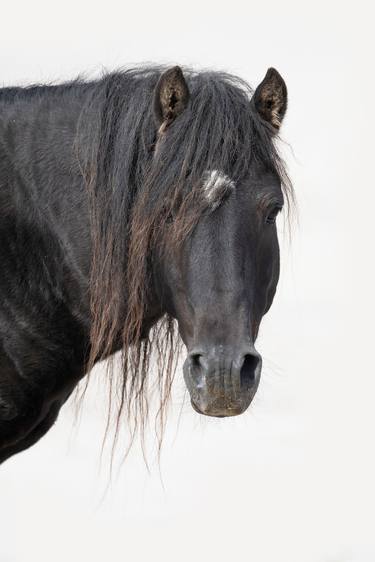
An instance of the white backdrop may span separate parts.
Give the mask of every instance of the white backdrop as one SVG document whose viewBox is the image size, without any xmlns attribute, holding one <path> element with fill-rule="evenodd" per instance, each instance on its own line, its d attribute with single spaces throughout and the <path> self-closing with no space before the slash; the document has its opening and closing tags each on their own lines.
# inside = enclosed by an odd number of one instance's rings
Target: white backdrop
<svg viewBox="0 0 375 562">
<path fill-rule="evenodd" d="M 282 236 L 282 273 L 276 301 L 263 323 L 257 347 L 266 359 L 261 385 L 250 412 L 231 420 L 202 419 L 183 401 L 184 387 L 181 374 L 176 378 L 174 399 L 161 461 L 162 485 L 157 462 L 151 462 L 151 475 L 146 472 L 140 452 L 136 448 L 103 498 L 108 480 L 107 463 L 100 471 L 99 454 L 103 431 L 104 389 L 91 388 L 79 427 L 73 427 L 74 406 L 66 405 L 55 428 L 35 447 L 0 467 L 0 562 L 153 561 L 251 560 L 257 562 L 365 562 L 375 561 L 375 496 L 374 473 L 375 393 L 373 348 L 374 320 L 373 212 L 375 207 L 373 169 L 374 91 L 373 15 L 370 2 L 319 1 L 309 4 L 294 0 L 259 2 L 171 2 L 66 1 L 57 3 L 34 0 L 1 6 L 0 81 L 7 85 L 72 78 L 83 71 L 94 77 L 103 67 L 111 68 L 146 61 L 178 63 L 227 70 L 239 74 L 256 87 L 271 64 L 283 74 L 289 89 L 289 109 L 283 128 L 284 150 L 299 202 L 299 224 L 294 228 L 292 245 Z"/>
</svg>

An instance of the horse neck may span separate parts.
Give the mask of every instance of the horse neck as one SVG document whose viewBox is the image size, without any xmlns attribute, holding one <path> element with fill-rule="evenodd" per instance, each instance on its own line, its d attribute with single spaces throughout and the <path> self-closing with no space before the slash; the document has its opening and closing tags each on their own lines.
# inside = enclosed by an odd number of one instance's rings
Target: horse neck
<svg viewBox="0 0 375 562">
<path fill-rule="evenodd" d="M 76 131 L 84 97 L 79 90 L 66 91 L 46 88 L 36 89 L 28 95 L 20 89 L 0 89 L 0 111 L 2 118 L 0 124 L 0 212 L 7 215 L 7 222 L 26 232 L 29 239 L 38 244 L 43 240 L 43 246 L 49 248 L 48 255 L 44 256 L 51 277 L 57 285 L 55 290 L 71 301 L 66 303 L 84 324 L 89 322 L 89 305 L 87 301 L 91 252 L 88 206 L 83 178 L 75 152 Z"/>
</svg>

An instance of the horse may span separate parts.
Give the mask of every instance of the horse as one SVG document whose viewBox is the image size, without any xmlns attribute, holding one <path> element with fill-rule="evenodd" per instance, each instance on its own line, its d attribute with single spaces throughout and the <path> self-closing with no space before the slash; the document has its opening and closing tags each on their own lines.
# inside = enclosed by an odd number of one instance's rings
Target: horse
<svg viewBox="0 0 375 562">
<path fill-rule="evenodd" d="M 254 345 L 262 318 L 272 304 L 279 276 L 279 248 L 275 218 L 294 193 L 275 142 L 287 108 L 287 86 L 278 71 L 271 67 L 255 91 L 243 80 L 226 72 L 200 71 L 180 67 L 142 66 L 105 73 L 95 80 L 78 79 L 61 84 L 0 88 L 0 463 L 35 444 L 56 421 L 60 408 L 96 363 L 120 353 L 117 425 L 123 412 L 142 421 L 147 414 L 150 372 L 156 370 L 161 390 L 161 413 L 168 399 L 181 340 L 187 349 L 182 371 L 193 408 L 201 415 L 221 417 L 240 415 L 249 407 L 258 387 L 263 362 Z"/>
</svg>

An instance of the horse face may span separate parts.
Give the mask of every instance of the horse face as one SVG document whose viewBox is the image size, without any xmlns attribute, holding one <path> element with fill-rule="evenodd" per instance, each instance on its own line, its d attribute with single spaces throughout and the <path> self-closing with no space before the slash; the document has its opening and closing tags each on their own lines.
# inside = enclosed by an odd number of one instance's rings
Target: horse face
<svg viewBox="0 0 375 562">
<path fill-rule="evenodd" d="M 188 355 L 184 365 L 184 377 L 190 394 L 193 407 L 200 413 L 213 416 L 228 416 L 240 414 L 247 409 L 258 387 L 262 361 L 254 346 L 260 321 L 271 305 L 274 296 L 279 275 L 279 252 L 275 220 L 283 202 L 281 190 L 276 178 L 271 175 L 257 171 L 253 178 L 233 186 L 231 194 L 209 213 L 202 216 L 191 235 L 176 254 L 168 259 L 164 265 L 163 283 L 167 288 L 166 299 L 168 312 L 177 319 L 181 336 L 188 350 Z M 232 181 L 222 174 L 222 181 Z M 221 172 L 215 171 L 217 177 Z"/>
<path fill-rule="evenodd" d="M 283 204 L 283 197 L 278 177 L 258 164 L 253 163 L 248 178 L 237 181 L 220 169 L 204 171 L 201 182 L 202 196 L 206 199 L 207 209 L 201 216 L 190 235 L 178 249 L 162 261 L 158 284 L 163 287 L 165 308 L 178 322 L 180 334 L 187 348 L 188 354 L 183 368 L 185 381 L 195 410 L 202 414 L 221 417 L 241 414 L 248 408 L 256 392 L 260 379 L 262 360 L 254 345 L 262 317 L 271 306 L 279 276 L 279 251 L 275 219 Z M 285 110 L 266 103 L 257 90 L 254 95 L 255 103 L 258 98 L 272 125 L 278 126 Z"/>
</svg>

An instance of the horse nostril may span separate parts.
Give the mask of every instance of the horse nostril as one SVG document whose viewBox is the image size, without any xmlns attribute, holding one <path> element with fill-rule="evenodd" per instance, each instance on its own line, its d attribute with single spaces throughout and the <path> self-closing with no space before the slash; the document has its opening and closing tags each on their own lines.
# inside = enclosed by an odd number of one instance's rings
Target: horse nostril
<svg viewBox="0 0 375 562">
<path fill-rule="evenodd" d="M 202 353 L 191 353 L 188 360 L 190 376 L 195 386 L 195 390 L 201 389 L 205 384 L 206 377 L 209 366 L 205 357 Z"/>
<path fill-rule="evenodd" d="M 201 354 L 197 353 L 191 355 L 191 363 L 193 368 L 197 368 L 201 367 Z"/>
<path fill-rule="evenodd" d="M 240 371 L 241 388 L 245 389 L 249 389 L 253 384 L 255 379 L 256 373 L 257 368 L 260 360 L 258 356 L 250 354 L 246 354 Z"/>
<path fill-rule="evenodd" d="M 202 363 L 202 354 L 198 353 L 192 353 L 190 356 L 190 367 L 193 378 L 198 379 L 201 377 L 202 373 L 204 370 L 204 366 Z"/>
</svg>

